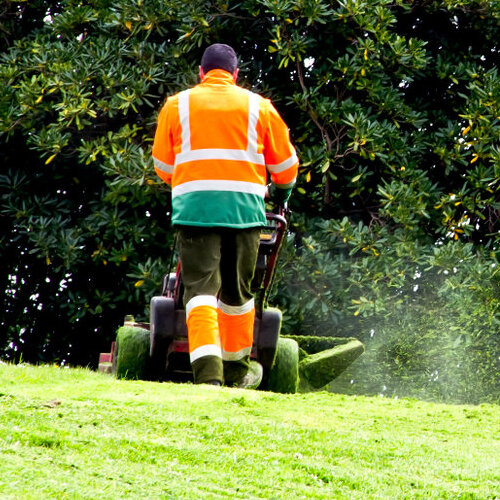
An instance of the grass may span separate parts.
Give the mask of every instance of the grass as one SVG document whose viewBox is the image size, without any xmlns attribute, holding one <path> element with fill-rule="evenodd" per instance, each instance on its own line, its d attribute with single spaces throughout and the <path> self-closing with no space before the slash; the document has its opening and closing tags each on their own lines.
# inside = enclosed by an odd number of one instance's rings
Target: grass
<svg viewBox="0 0 500 500">
<path fill-rule="evenodd" d="M 428 403 L 415 400 L 344 396 L 327 392 L 290 395 L 203 386 L 163 384 L 140 381 L 118 381 L 109 376 L 82 369 L 61 369 L 54 366 L 0 365 L 0 499 L 89 498 L 145 498 L 158 499 L 239 498 L 246 499 L 331 498 L 362 499 L 409 498 L 500 499 L 500 406 L 456 406 Z"/>
</svg>

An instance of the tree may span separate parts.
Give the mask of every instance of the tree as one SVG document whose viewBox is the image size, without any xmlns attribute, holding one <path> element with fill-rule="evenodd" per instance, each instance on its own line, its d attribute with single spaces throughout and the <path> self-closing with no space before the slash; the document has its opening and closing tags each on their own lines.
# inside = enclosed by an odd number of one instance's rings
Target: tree
<svg viewBox="0 0 500 500">
<path fill-rule="evenodd" d="M 174 59 L 166 45 L 130 38 L 128 23 L 122 24 L 117 11 L 111 11 L 105 3 L 83 6 L 76 2 L 46 4 L 42 26 L 12 45 L 2 58 L 2 132 L 8 143 L 2 148 L 3 170 L 1 178 L 3 227 L 2 258 L 6 264 L 3 282 L 6 295 L 3 310 L 4 344 L 9 346 L 9 355 L 31 360 L 50 358 L 89 363 L 125 312 L 141 314 L 145 301 L 144 289 L 151 292 L 172 242 L 168 217 L 169 203 L 165 188 L 153 177 L 147 149 L 154 120 L 154 107 L 159 105 L 164 83 L 162 69 L 166 60 Z M 26 9 L 21 5 L 16 17 L 25 22 Z M 185 74 L 174 63 L 170 74 Z"/>
<path fill-rule="evenodd" d="M 371 373 L 370 391 L 390 385 L 395 392 L 409 379 L 429 396 L 474 402 L 489 397 L 499 400 L 495 380 L 500 373 L 498 331 L 498 195 L 499 81 L 496 67 L 499 61 L 499 14 L 497 2 L 479 2 L 408 4 L 387 2 L 345 2 L 328 14 L 343 24 L 342 41 L 335 40 L 340 29 L 332 23 L 304 45 L 315 25 L 283 14 L 275 33 L 287 35 L 273 38 L 282 66 L 291 65 L 301 87 L 293 99 L 311 119 L 299 123 L 299 136 L 312 147 L 302 150 L 304 195 L 313 183 L 319 209 L 303 210 L 310 216 L 321 211 L 324 221 L 301 220 L 292 245 L 302 253 L 288 258 L 277 300 L 290 315 L 289 327 L 320 334 L 334 332 L 360 336 L 372 348 L 349 376 L 357 380 L 354 390 L 360 390 L 360 379 Z M 429 383 L 437 369 L 454 380 L 454 384 Z M 302 36 L 301 49 L 292 44 Z M 322 137 L 311 138 L 314 128 Z"/>
<path fill-rule="evenodd" d="M 154 176 L 149 156 L 156 116 L 164 97 L 194 83 L 200 57 L 205 45 L 221 40 L 236 47 L 242 61 L 242 84 L 271 97 L 289 125 L 301 160 L 301 172 L 292 204 L 294 215 L 289 245 L 285 250 L 274 300 L 284 308 L 287 330 L 359 335 L 369 344 L 373 320 L 386 325 L 386 341 L 422 348 L 400 331 L 392 338 L 389 324 L 407 325 L 421 318 L 424 310 L 445 311 L 460 331 L 449 327 L 443 346 L 463 345 L 467 356 L 480 344 L 491 354 L 489 372 L 498 374 L 498 297 L 497 282 L 498 246 L 500 97 L 498 72 L 500 28 L 498 0 L 407 1 L 403 0 L 245 0 L 239 3 L 142 0 L 111 2 L 107 0 L 40 2 L 3 2 L 0 71 L 0 103 L 2 227 L 3 290 L 2 343 L 9 358 L 57 358 L 81 363 L 91 361 L 126 312 L 147 318 L 146 306 L 168 266 L 172 237 L 168 191 Z M 436 336 L 440 322 L 428 322 L 418 327 Z M 407 373 L 408 363 L 390 372 Z"/>
</svg>

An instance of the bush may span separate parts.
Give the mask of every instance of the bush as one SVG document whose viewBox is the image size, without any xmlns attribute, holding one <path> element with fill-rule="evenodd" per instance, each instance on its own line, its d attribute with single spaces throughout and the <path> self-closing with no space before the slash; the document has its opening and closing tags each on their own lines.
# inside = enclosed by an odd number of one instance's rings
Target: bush
<svg viewBox="0 0 500 500">
<path fill-rule="evenodd" d="M 165 97 L 195 83 L 200 58 L 205 45 L 222 40 L 236 47 L 241 58 L 240 84 L 271 97 L 288 124 L 302 164 L 291 206 L 294 211 L 290 240 L 285 247 L 276 303 L 283 309 L 287 333 L 354 336 L 366 341 L 371 329 L 387 337 L 380 363 L 389 363 L 391 375 L 400 369 L 388 360 L 404 358 L 390 353 L 416 349 L 410 359 L 431 374 L 438 368 L 434 362 L 427 366 L 418 352 L 436 344 L 447 352 L 465 349 L 464 356 L 473 361 L 465 379 L 475 394 L 494 389 L 489 378 L 497 375 L 497 266 L 499 255 L 500 78 L 498 72 L 500 30 L 498 0 L 458 0 L 411 2 L 387 0 L 246 0 L 242 2 L 91 0 L 87 2 L 34 0 L 3 2 L 0 14 L 0 201 L 2 285 L 0 352 L 9 359 L 94 365 L 126 313 L 145 320 L 149 298 L 159 290 L 162 274 L 168 271 L 173 236 L 169 221 L 169 192 L 153 173 L 150 149 L 157 113 Z M 424 311 L 430 311 L 436 319 L 423 323 Z M 464 390 L 450 389 L 446 394 L 465 394 Z"/>
</svg>

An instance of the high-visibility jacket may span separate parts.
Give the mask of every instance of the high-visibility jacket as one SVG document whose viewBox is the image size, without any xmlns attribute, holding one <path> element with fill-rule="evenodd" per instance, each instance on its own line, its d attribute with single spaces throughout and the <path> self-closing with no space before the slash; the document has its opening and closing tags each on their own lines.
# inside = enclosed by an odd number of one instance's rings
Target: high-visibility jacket
<svg viewBox="0 0 500 500">
<path fill-rule="evenodd" d="M 295 150 L 290 141 L 288 128 L 270 101 L 254 93 L 235 85 L 232 75 L 224 70 L 216 69 L 208 72 L 200 84 L 168 98 L 160 113 L 153 148 L 154 165 L 157 175 L 172 187 L 172 224 L 183 225 L 243 228 L 265 225 L 265 196 L 268 172 L 276 187 L 289 192 L 296 179 L 298 168 L 298 160 Z"/>
</svg>

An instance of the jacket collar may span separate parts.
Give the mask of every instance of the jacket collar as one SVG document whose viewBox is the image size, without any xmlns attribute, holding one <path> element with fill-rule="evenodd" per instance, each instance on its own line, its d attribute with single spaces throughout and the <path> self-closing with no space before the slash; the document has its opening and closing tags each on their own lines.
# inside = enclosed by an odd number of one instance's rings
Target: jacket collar
<svg viewBox="0 0 500 500">
<path fill-rule="evenodd" d="M 233 78 L 232 74 L 227 71 L 220 69 L 213 69 L 204 75 L 202 82 L 202 84 L 217 85 L 235 85 L 235 82 Z"/>
</svg>

